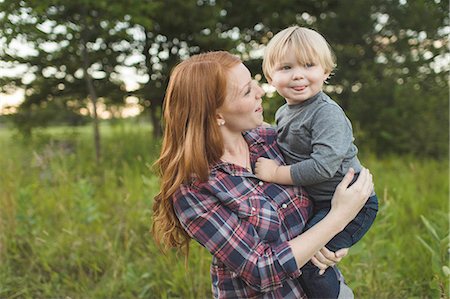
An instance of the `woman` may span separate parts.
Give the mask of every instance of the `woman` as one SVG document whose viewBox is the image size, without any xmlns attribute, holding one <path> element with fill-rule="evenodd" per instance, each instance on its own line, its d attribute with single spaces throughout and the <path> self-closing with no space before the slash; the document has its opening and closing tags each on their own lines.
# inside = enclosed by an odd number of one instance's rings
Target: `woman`
<svg viewBox="0 0 450 299">
<path fill-rule="evenodd" d="M 164 108 L 165 131 L 160 158 L 157 162 L 161 177 L 161 189 L 154 202 L 153 231 L 156 241 L 160 244 L 171 247 L 186 248 L 191 237 L 210 251 L 213 256 L 211 271 L 213 296 L 217 298 L 302 298 L 304 294 L 299 282 L 300 268 L 311 259 L 321 270 L 340 260 L 340 256 L 330 252 L 322 247 L 352 220 L 368 198 L 373 187 L 371 174 L 364 168 L 355 184 L 348 188 L 354 173 L 350 171 L 336 190 L 329 214 L 310 230 L 301 233 L 311 209 L 310 202 L 301 188 L 262 182 L 254 176 L 253 171 L 257 158 L 266 157 L 284 164 L 282 156 L 276 144 L 276 134 L 273 129 L 261 126 L 263 122 L 261 99 L 264 92 L 252 79 L 249 71 L 238 58 L 226 52 L 212 52 L 191 57 L 174 68 L 166 94 Z"/>
</svg>

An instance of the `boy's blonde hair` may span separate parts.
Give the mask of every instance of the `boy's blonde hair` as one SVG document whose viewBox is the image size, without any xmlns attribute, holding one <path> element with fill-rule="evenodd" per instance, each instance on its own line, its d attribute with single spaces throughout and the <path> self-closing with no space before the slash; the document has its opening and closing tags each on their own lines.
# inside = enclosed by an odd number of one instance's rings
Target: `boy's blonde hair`
<svg viewBox="0 0 450 299">
<path fill-rule="evenodd" d="M 326 73 L 331 73 L 336 65 L 336 58 L 330 46 L 321 34 L 311 29 L 297 26 L 291 26 L 277 33 L 269 42 L 265 50 L 262 67 L 265 76 L 269 83 L 272 81 L 272 75 L 276 66 L 289 51 L 293 51 L 297 57 L 298 61 L 302 65 L 310 63 L 319 63 L 324 69 Z"/>
</svg>

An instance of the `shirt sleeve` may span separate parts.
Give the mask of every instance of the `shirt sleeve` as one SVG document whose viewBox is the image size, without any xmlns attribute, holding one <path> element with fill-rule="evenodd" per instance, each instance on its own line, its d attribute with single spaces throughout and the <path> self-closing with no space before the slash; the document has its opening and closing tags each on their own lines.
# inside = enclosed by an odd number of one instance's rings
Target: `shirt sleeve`
<svg viewBox="0 0 450 299">
<path fill-rule="evenodd" d="M 216 257 L 245 281 L 248 285 L 261 292 L 267 292 L 282 286 L 284 280 L 298 277 L 300 273 L 288 242 L 279 242 L 275 244 L 269 244 L 262 242 L 253 226 L 249 223 L 241 219 L 229 209 L 218 201 L 213 195 L 208 195 L 182 191 L 174 197 L 174 210 L 181 224 L 188 234 L 206 248 Z"/>
<path fill-rule="evenodd" d="M 351 125 L 349 121 L 340 107 L 333 104 L 327 104 L 317 110 L 311 125 L 311 138 L 312 152 L 310 158 L 294 164 L 291 167 L 291 176 L 295 185 L 299 185 L 306 186 L 323 182 L 335 176 L 335 175 L 346 156 L 353 142 L 353 137 Z"/>
</svg>

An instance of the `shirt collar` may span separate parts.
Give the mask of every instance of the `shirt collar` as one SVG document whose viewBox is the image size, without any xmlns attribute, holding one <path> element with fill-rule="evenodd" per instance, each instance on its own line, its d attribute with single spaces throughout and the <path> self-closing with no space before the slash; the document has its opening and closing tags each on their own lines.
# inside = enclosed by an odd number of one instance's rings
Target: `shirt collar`
<svg viewBox="0 0 450 299">
<path fill-rule="evenodd" d="M 257 130 L 250 130 L 252 131 L 247 131 L 243 132 L 243 135 L 245 139 L 249 146 L 250 150 L 253 149 L 251 148 L 257 144 L 261 144 L 264 143 L 264 139 L 255 131 Z"/>
<path fill-rule="evenodd" d="M 323 92 L 324 91 L 319 91 L 319 92 L 310 98 L 302 102 L 297 104 L 287 105 L 288 109 L 296 110 L 306 106 L 314 102 L 320 97 L 322 96 Z"/>
<path fill-rule="evenodd" d="M 243 170 L 243 169 L 233 164 L 226 162 L 222 161 L 218 161 L 218 162 L 210 166 L 210 175 L 215 175 L 219 169 L 233 176 L 238 176 L 251 177 L 255 178 L 254 174 Z M 246 131 L 242 133 L 243 136 L 249 146 L 249 150 L 251 154 L 257 152 L 258 152 L 257 147 L 265 143 L 264 139 L 258 134 L 256 130 L 249 130 L 251 131 Z"/>
</svg>

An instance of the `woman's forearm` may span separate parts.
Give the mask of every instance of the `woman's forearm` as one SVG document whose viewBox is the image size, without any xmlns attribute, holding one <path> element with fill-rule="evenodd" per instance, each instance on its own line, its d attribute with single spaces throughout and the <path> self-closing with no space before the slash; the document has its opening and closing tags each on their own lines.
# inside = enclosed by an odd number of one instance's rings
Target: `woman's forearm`
<svg viewBox="0 0 450 299">
<path fill-rule="evenodd" d="M 300 268 L 313 257 L 312 256 L 338 233 L 342 231 L 345 227 L 356 215 L 360 211 L 373 189 L 373 183 L 372 176 L 368 170 L 363 167 L 358 178 L 353 185 L 348 187 L 354 176 L 354 170 L 350 169 L 336 189 L 334 193 L 330 212 L 321 221 L 305 232 L 290 241 L 291 248 L 298 266 Z"/>
<path fill-rule="evenodd" d="M 316 252 L 317 252 L 323 247 L 337 234 L 343 230 L 346 224 L 342 219 L 339 219 L 339 215 L 330 211 L 326 217 L 318 223 L 305 232 L 288 242 L 289 243 L 299 269 L 310 260 Z"/>
</svg>

